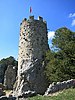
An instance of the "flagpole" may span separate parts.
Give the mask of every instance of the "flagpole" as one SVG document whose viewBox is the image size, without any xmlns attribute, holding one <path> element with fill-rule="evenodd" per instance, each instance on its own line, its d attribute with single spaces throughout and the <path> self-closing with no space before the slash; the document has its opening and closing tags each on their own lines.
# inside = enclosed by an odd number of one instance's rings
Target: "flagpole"
<svg viewBox="0 0 75 100">
<path fill-rule="evenodd" d="M 30 11 L 30 17 L 32 12 L 32 7 L 30 5 L 30 9 L 29 13 Z"/>
</svg>

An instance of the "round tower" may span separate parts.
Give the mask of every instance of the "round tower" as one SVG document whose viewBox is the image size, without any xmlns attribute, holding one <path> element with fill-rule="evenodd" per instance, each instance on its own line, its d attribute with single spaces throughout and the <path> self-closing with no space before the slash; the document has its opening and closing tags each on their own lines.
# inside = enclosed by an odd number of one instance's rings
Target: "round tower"
<svg viewBox="0 0 75 100">
<path fill-rule="evenodd" d="M 28 20 L 25 18 L 22 22 L 20 26 L 20 33 L 19 48 L 18 63 L 18 85 L 17 89 L 19 94 L 20 94 L 29 90 L 31 91 L 35 91 L 37 93 L 43 94 L 45 92 L 46 88 L 46 81 L 43 73 L 44 69 L 44 63 L 43 61 L 45 52 L 48 50 L 48 43 L 47 30 L 47 26 L 46 21 L 43 21 L 43 18 L 39 16 L 37 21 L 34 18 L 34 16 L 30 16 Z"/>
</svg>

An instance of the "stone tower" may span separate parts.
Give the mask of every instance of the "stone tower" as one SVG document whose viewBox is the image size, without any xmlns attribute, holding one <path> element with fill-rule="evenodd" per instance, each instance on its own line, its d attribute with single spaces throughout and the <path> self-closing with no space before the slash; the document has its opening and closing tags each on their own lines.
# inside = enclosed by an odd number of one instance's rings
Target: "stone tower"
<svg viewBox="0 0 75 100">
<path fill-rule="evenodd" d="M 39 19 L 35 21 L 34 16 L 30 16 L 28 20 L 25 18 L 22 22 L 20 26 L 20 33 L 19 48 L 18 64 L 18 82 L 16 90 L 18 91 L 18 95 L 22 95 L 20 94 L 24 93 L 29 90 L 31 91 L 35 91 L 36 93 L 43 94 L 45 91 L 47 86 L 45 78 L 43 73 L 44 69 L 44 60 L 43 62 L 45 52 L 48 50 L 48 45 L 47 30 L 47 25 L 45 20 L 44 22 L 42 17 L 37 18 Z"/>
</svg>

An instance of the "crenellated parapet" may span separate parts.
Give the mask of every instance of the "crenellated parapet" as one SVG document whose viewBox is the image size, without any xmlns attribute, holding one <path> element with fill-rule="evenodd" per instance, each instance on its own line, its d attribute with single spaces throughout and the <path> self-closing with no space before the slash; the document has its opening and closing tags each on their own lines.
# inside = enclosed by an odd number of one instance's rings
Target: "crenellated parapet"
<svg viewBox="0 0 75 100">
<path fill-rule="evenodd" d="M 40 16 L 39 15 L 38 19 L 35 19 L 34 16 L 29 16 L 29 19 L 25 18 L 23 20 L 21 24 L 20 25 L 24 24 L 24 22 L 28 22 L 35 21 L 40 21 L 46 24 L 46 21 L 42 19 L 44 18 Z"/>
</svg>

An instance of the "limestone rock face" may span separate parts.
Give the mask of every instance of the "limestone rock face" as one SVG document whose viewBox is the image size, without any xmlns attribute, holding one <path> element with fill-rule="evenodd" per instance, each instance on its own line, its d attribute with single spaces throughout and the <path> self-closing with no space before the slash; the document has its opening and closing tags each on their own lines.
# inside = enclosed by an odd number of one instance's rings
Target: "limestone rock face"
<svg viewBox="0 0 75 100">
<path fill-rule="evenodd" d="M 34 16 L 30 16 L 30 17 L 27 21 L 26 17 L 22 22 L 20 28 L 20 35 L 19 48 L 18 65 L 18 75 L 17 86 L 16 90 L 19 96 L 20 95 L 28 91 L 35 91 L 35 92 L 40 94 L 44 94 L 45 91 L 47 87 L 47 83 L 43 72 L 44 72 L 44 60 L 43 62 L 45 52 L 47 51 L 49 47 L 48 46 L 47 29 L 47 25 L 45 21 L 44 22 L 42 16 L 41 18 L 40 16 L 38 20 L 35 20 L 34 18 Z"/>
<path fill-rule="evenodd" d="M 5 69 L 6 71 L 6 66 L 4 64 L 0 64 L 0 83 L 3 83 L 4 79 Z"/>
<path fill-rule="evenodd" d="M 10 65 L 7 67 L 7 69 L 5 73 L 4 81 L 5 89 L 13 89 L 13 86 L 15 82 L 16 78 L 16 66 Z"/>
<path fill-rule="evenodd" d="M 24 69 L 19 71 L 21 71 L 20 75 L 22 76 L 19 77 L 21 81 L 20 82 L 18 89 L 20 89 L 18 91 L 18 95 L 22 95 L 20 94 L 27 92 L 28 90 L 32 91 L 36 91 L 34 92 L 42 94 L 45 92 L 47 86 L 45 77 L 44 76 L 43 69 L 44 71 L 44 66 L 45 65 L 41 64 L 40 60 L 36 59 L 36 60 L 32 62 L 33 61 L 30 61 L 26 64 L 21 65 L 25 67 L 22 68 Z"/>
</svg>

